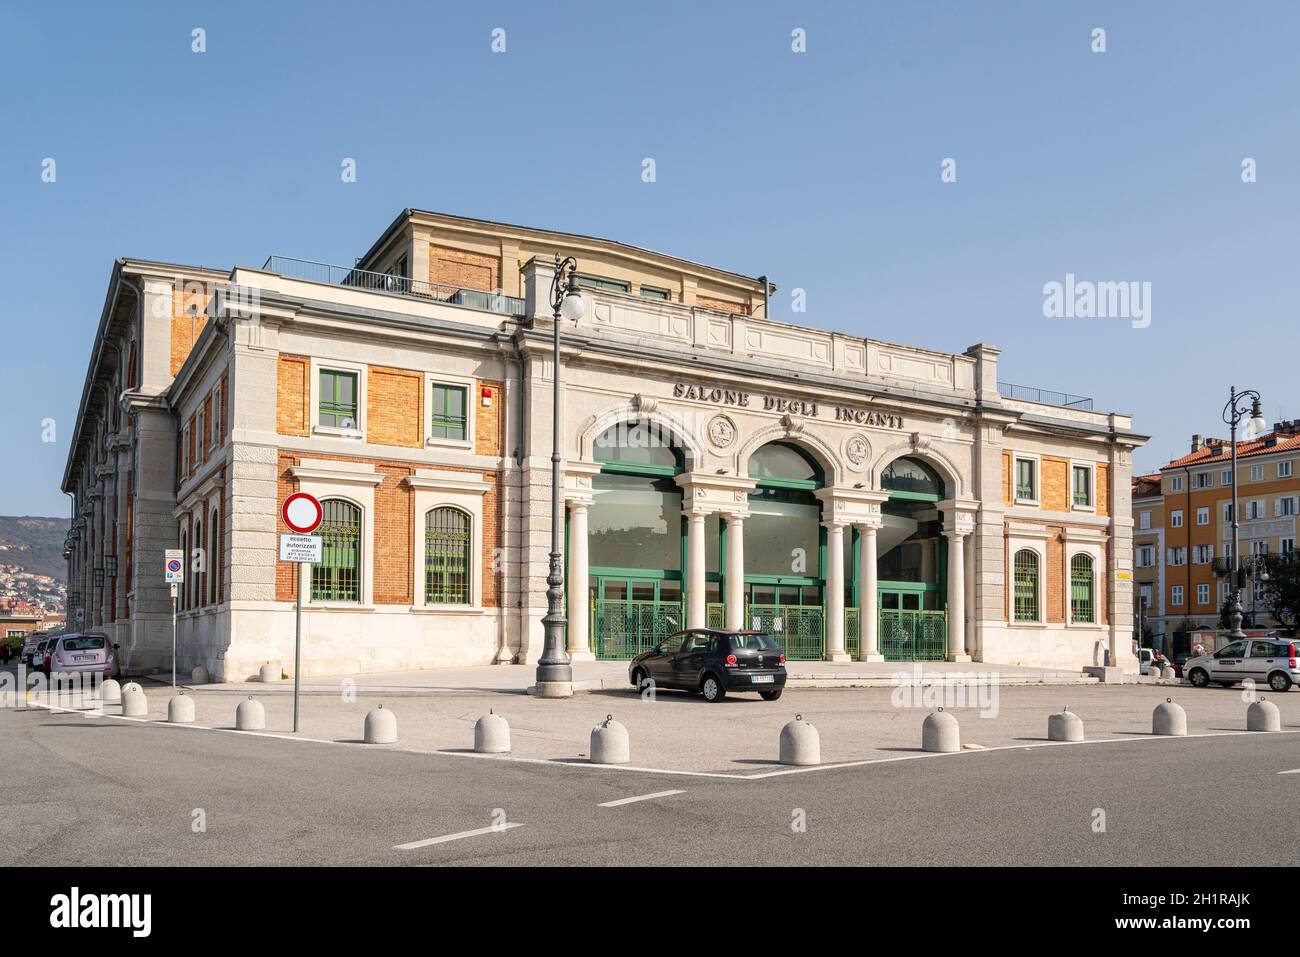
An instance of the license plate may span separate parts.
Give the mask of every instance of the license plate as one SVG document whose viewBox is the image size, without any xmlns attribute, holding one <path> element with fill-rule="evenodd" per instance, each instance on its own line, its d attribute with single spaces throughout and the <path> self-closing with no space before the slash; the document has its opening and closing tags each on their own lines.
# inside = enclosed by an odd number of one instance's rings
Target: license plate
<svg viewBox="0 0 1300 957">
<path fill-rule="evenodd" d="M 88 655 L 74 655 L 74 660 L 80 662 L 92 660 L 92 656 Z"/>
<path fill-rule="evenodd" d="M 771 675 L 755 675 L 751 677 L 752 683 L 759 683 L 770 684 L 774 682 L 774 677 Z"/>
</svg>

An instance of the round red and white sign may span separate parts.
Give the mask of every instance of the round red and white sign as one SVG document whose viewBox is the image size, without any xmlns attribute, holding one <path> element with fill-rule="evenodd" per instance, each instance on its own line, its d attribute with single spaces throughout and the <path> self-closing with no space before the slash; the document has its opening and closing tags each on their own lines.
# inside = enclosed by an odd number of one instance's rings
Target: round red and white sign
<svg viewBox="0 0 1300 957">
<path fill-rule="evenodd" d="M 313 496 L 304 492 L 297 492 L 286 498 L 282 505 L 281 513 L 286 526 L 295 533 L 304 534 L 312 533 L 321 523 L 324 514 L 320 502 Z"/>
</svg>

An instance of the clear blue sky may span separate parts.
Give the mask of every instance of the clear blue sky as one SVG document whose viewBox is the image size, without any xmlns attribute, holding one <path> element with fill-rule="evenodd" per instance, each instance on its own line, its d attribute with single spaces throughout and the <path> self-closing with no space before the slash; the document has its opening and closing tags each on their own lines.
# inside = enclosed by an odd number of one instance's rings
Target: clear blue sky
<svg viewBox="0 0 1300 957">
<path fill-rule="evenodd" d="M 1300 222 L 1300 5 L 1293 3 L 568 3 L 549 3 L 89 3 L 0 5 L 0 278 L 4 279 L 0 514 L 67 514 L 60 480 L 86 363 L 114 257 L 130 256 L 223 267 L 280 254 L 349 264 L 406 205 L 610 237 L 752 274 L 767 273 L 783 287 L 773 314 L 813 325 L 958 352 L 980 340 L 1003 347 L 1003 379 L 1095 397 L 1099 408 L 1134 413 L 1136 429 L 1155 436 L 1137 464 L 1148 469 L 1183 451 L 1190 433 L 1223 434 L 1219 416 L 1230 380 L 1262 390 L 1268 415 L 1295 416 L 1297 227 Z M 1150 281 L 1153 323 L 1142 330 L 1123 320 L 1044 319 L 1042 285 L 1069 274 L 1098 281 Z M 807 289 L 808 312 L 791 316 L 788 291 Z M 358 183 L 340 182 L 342 158 L 357 159 Z M 1258 183 L 1241 183 L 1242 158 L 1257 160 Z M 807 54 L 790 52 L 793 28 L 807 29 Z M 943 158 L 957 159 L 957 183 L 940 183 Z M 1090 52 L 1092 28 L 1106 29 L 1107 53 Z M 41 443 L 41 420 L 56 419 L 58 442 Z M 641 182 L 642 158 L 656 159 L 657 183 Z M 207 53 L 191 53 L 193 28 L 206 29 Z M 44 158 L 57 160 L 57 183 L 40 182 Z M 507 53 L 490 51 L 494 27 L 506 29 Z"/>
</svg>

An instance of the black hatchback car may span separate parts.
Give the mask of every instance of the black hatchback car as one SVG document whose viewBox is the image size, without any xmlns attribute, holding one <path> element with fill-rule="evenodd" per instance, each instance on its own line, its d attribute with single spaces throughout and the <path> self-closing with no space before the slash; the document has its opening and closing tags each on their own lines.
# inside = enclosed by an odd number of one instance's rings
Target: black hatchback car
<svg viewBox="0 0 1300 957">
<path fill-rule="evenodd" d="M 641 688 L 648 679 L 654 686 L 700 692 L 709 703 L 722 700 L 729 691 L 756 691 L 766 700 L 773 701 L 781 696 L 787 677 L 784 653 L 776 640 L 766 633 L 749 631 L 733 632 L 715 629 L 691 629 L 673 634 L 648 651 L 634 657 L 629 666 L 629 680 L 634 687 Z"/>
</svg>

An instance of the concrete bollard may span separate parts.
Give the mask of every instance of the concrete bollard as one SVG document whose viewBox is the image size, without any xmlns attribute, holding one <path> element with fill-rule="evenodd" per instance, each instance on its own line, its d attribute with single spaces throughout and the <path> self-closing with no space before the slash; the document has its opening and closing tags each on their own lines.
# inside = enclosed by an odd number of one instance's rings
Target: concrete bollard
<svg viewBox="0 0 1300 957">
<path fill-rule="evenodd" d="M 1084 740 L 1084 732 L 1083 723 L 1079 716 L 1064 708 L 1061 712 L 1050 714 L 1048 724 L 1048 738 L 1052 741 L 1079 742 Z"/>
<path fill-rule="evenodd" d="M 101 686 L 101 693 L 103 704 L 109 704 L 120 703 L 122 698 L 122 688 L 118 681 L 114 679 L 106 679 Z"/>
<path fill-rule="evenodd" d="M 126 684 L 121 686 L 120 691 L 123 697 L 130 691 L 134 690 L 137 691 L 143 691 L 142 687 L 137 682 L 127 682 Z"/>
<path fill-rule="evenodd" d="M 381 704 L 378 708 L 370 711 L 365 715 L 363 740 L 368 744 L 391 744 L 397 742 L 397 723 L 395 715 L 391 710 L 385 710 Z"/>
<path fill-rule="evenodd" d="M 169 699 L 167 717 L 168 723 L 192 723 L 195 719 L 195 707 L 193 699 L 186 695 L 177 695 Z"/>
<path fill-rule="evenodd" d="M 1276 705 L 1270 701 L 1261 699 L 1249 704 L 1247 711 L 1247 730 L 1254 732 L 1277 732 L 1281 731 L 1280 711 Z"/>
<path fill-rule="evenodd" d="M 148 704 L 146 696 L 139 685 L 132 684 L 127 687 L 122 696 L 122 714 L 126 716 L 139 717 L 148 716 Z"/>
<path fill-rule="evenodd" d="M 1160 679 L 1167 681 L 1172 681 L 1176 679 L 1176 673 L 1172 666 L 1166 664 L 1160 671 Z"/>
<path fill-rule="evenodd" d="M 474 751 L 480 753 L 508 753 L 511 749 L 509 723 L 504 717 L 495 715 L 490 709 L 489 714 L 477 720 L 474 730 Z"/>
<path fill-rule="evenodd" d="M 260 730 L 265 729 L 265 710 L 262 704 L 251 697 L 237 705 L 236 716 L 236 729 L 245 731 Z"/>
<path fill-rule="evenodd" d="M 606 719 L 592 729 L 590 740 L 590 762 L 596 764 L 627 764 L 630 760 L 630 742 L 627 728 L 613 719 L 611 715 L 607 715 Z"/>
<path fill-rule="evenodd" d="M 954 715 L 940 710 L 927 716 L 923 723 L 922 744 L 923 751 L 946 753 L 960 751 L 960 735 L 958 722 Z"/>
<path fill-rule="evenodd" d="M 281 671 L 279 667 L 268 663 L 259 668 L 259 682 L 266 683 L 277 682 L 281 680 Z"/>
<path fill-rule="evenodd" d="M 199 665 L 192 669 L 191 679 L 193 684 L 204 684 L 209 683 L 210 679 L 209 673 L 205 666 Z"/>
<path fill-rule="evenodd" d="M 802 719 L 802 715 L 797 714 L 794 719 L 783 726 L 779 738 L 779 763 L 786 765 L 807 766 L 820 764 L 820 741 L 819 734 L 815 727 Z"/>
<path fill-rule="evenodd" d="M 1165 702 L 1160 704 L 1154 709 L 1153 716 L 1152 733 L 1156 735 L 1183 736 L 1187 735 L 1187 726 L 1185 709 L 1168 698 Z"/>
</svg>

